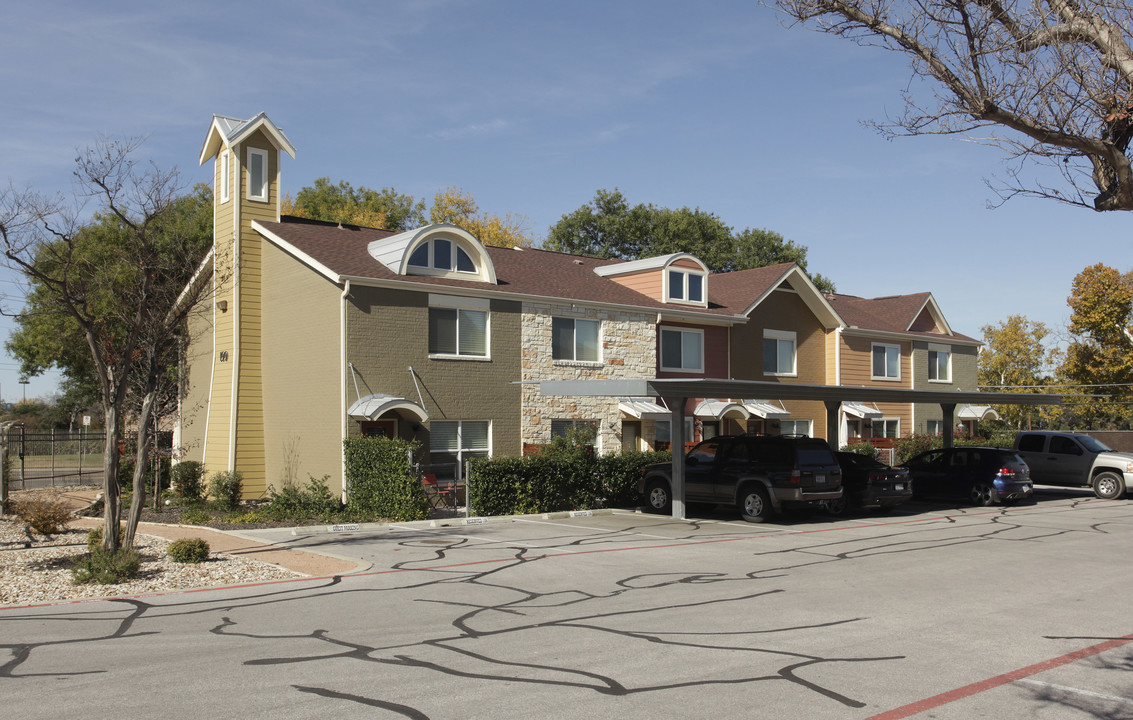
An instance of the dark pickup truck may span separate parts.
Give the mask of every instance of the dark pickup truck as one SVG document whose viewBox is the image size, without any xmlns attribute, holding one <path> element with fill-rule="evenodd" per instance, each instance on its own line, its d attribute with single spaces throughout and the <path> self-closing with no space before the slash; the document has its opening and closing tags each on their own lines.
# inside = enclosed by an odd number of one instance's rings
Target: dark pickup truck
<svg viewBox="0 0 1133 720">
<path fill-rule="evenodd" d="M 779 510 L 794 508 L 821 508 L 826 502 L 842 498 L 842 470 L 830 446 L 823 439 L 791 436 L 717 436 L 694 446 L 685 457 L 685 501 L 735 505 L 745 521 L 762 522 Z M 638 489 L 646 497 L 646 508 L 651 512 L 670 513 L 672 500 L 671 466 L 668 462 L 645 467 Z"/>
</svg>

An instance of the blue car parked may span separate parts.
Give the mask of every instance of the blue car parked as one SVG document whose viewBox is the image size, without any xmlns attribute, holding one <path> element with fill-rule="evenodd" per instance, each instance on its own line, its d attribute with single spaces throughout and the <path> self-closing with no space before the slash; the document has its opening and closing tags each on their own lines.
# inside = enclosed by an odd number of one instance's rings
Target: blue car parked
<svg viewBox="0 0 1133 720">
<path fill-rule="evenodd" d="M 929 451 L 916 456 L 905 462 L 913 482 L 914 497 L 944 497 L 965 499 L 978 506 L 987 506 L 999 503 L 1008 504 L 1032 497 L 1033 486 L 1027 464 L 1014 451 L 988 447 L 957 447 Z"/>
</svg>

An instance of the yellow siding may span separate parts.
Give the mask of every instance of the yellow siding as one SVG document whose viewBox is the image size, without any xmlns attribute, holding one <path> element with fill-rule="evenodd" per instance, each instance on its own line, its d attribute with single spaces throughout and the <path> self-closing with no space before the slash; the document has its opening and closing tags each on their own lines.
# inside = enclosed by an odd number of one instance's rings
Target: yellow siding
<svg viewBox="0 0 1133 720">
<path fill-rule="evenodd" d="M 227 469 L 230 449 L 232 374 L 234 366 L 234 306 L 232 252 L 234 217 L 237 196 L 233 188 L 229 202 L 215 204 L 214 209 L 214 303 L 227 303 L 228 312 L 212 312 L 213 322 L 211 342 L 201 339 L 201 344 L 208 347 L 209 355 L 207 365 L 209 371 L 207 408 L 207 435 L 204 439 L 202 460 L 208 473 Z M 220 163 L 219 158 L 214 161 L 214 170 L 217 183 L 213 188 L 219 189 Z M 227 353 L 227 361 L 220 360 L 222 353 Z"/>
<path fill-rule="evenodd" d="M 245 497 L 261 497 L 267 490 L 265 461 L 261 339 L 262 335 L 262 237 L 250 227 L 253 221 L 276 221 L 277 217 L 278 184 L 276 180 L 278 169 L 278 153 L 261 131 L 241 145 L 241 170 L 239 186 L 241 209 L 240 265 L 238 280 L 240 324 L 239 351 L 239 375 L 237 389 L 237 423 L 235 467 L 243 476 Z M 249 148 L 265 149 L 268 154 L 268 202 L 247 199 L 247 161 Z"/>
</svg>

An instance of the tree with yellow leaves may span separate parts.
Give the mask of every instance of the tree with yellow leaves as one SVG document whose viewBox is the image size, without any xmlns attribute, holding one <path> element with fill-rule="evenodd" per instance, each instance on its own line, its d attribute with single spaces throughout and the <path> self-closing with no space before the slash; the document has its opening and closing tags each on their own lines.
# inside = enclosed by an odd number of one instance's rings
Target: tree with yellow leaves
<svg viewBox="0 0 1133 720">
<path fill-rule="evenodd" d="M 429 217 L 431 223 L 446 223 L 455 225 L 469 232 L 486 245 L 505 247 L 530 247 L 533 243 L 528 227 L 529 219 L 525 216 L 509 213 L 502 217 L 481 212 L 473 196 L 457 187 L 449 187 L 436 193 Z"/>
<path fill-rule="evenodd" d="M 1097 429 L 1127 429 L 1133 422 L 1133 327 L 1133 273 L 1122 273 L 1099 262 L 1085 269 L 1075 277 L 1071 296 L 1067 300 L 1072 312 L 1068 329 L 1074 338 L 1066 348 L 1059 374 L 1070 382 L 1083 386 L 1084 394 L 1096 396 L 1067 403 L 1075 415 L 1074 424 Z"/>
</svg>

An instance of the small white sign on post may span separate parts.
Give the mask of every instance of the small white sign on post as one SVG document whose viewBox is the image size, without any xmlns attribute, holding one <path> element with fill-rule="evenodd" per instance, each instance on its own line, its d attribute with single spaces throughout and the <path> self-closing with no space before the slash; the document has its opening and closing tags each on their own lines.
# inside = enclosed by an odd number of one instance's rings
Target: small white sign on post
<svg viewBox="0 0 1133 720">
<path fill-rule="evenodd" d="M 82 419 L 82 423 L 84 427 L 89 427 L 91 423 L 91 416 L 87 415 L 84 415 Z"/>
</svg>

